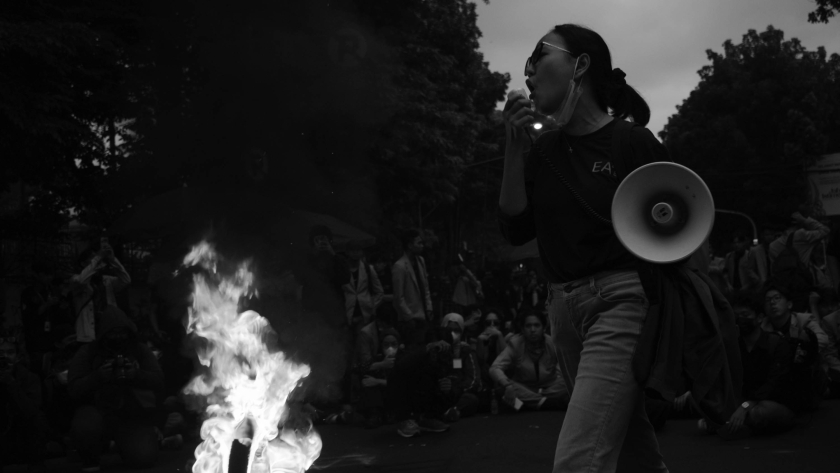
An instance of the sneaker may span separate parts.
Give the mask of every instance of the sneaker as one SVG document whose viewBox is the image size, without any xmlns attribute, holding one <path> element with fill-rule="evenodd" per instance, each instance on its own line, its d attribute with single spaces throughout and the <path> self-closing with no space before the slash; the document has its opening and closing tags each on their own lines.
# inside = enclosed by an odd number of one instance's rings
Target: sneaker
<svg viewBox="0 0 840 473">
<path fill-rule="evenodd" d="M 460 418 L 461 414 L 458 408 L 453 406 L 444 413 L 443 418 L 446 422 L 451 423 L 457 422 Z"/>
<path fill-rule="evenodd" d="M 408 438 L 412 437 L 420 433 L 420 428 L 418 423 L 411 419 L 400 422 L 397 429 L 397 433 L 402 436 Z"/>
<path fill-rule="evenodd" d="M 449 425 L 439 420 L 435 419 L 420 419 L 418 423 L 420 430 L 424 432 L 429 432 L 440 433 L 445 432 L 449 430 Z"/>
</svg>

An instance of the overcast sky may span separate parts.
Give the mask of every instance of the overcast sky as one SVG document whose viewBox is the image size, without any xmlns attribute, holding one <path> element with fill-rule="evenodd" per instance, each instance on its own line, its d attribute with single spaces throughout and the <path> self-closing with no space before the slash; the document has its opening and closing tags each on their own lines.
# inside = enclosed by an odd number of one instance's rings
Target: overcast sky
<svg viewBox="0 0 840 473">
<path fill-rule="evenodd" d="M 815 8 L 812 0 L 492 0 L 488 6 L 480 0 L 477 0 L 478 25 L 484 36 L 480 39 L 481 50 L 493 71 L 510 73 L 511 77 L 510 89 L 525 87 L 524 64 L 539 38 L 556 24 L 575 23 L 590 27 L 602 36 L 610 48 L 614 67 L 619 67 L 627 74 L 626 81 L 639 91 L 651 107 L 651 118 L 648 128 L 655 134 L 662 130 L 668 119 L 699 81 L 698 70 L 709 63 L 705 51 L 709 49 L 722 53 L 722 44 L 729 38 L 737 45 L 750 28 L 762 32 L 770 25 L 784 32 L 786 40 L 795 36 L 809 51 L 823 45 L 829 54 L 840 53 L 840 17 L 836 16 L 827 24 L 809 24 L 806 15 Z"/>
</svg>

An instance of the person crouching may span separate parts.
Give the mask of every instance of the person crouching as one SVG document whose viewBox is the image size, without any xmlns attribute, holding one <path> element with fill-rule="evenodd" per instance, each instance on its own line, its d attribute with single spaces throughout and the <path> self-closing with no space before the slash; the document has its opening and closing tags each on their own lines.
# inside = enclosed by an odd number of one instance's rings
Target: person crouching
<svg viewBox="0 0 840 473">
<path fill-rule="evenodd" d="M 138 466 L 147 467 L 155 464 L 159 449 L 158 438 L 155 429 L 157 400 L 164 387 L 163 373 L 153 352 L 146 346 L 136 341 L 137 329 L 133 322 L 118 308 L 110 306 L 104 312 L 96 341 L 81 348 L 71 361 L 68 376 L 68 390 L 71 397 L 81 405 L 75 413 L 71 426 L 71 436 L 82 459 L 82 471 L 88 472 L 99 471 L 100 458 L 103 448 L 112 439 L 124 462 Z"/>
</svg>

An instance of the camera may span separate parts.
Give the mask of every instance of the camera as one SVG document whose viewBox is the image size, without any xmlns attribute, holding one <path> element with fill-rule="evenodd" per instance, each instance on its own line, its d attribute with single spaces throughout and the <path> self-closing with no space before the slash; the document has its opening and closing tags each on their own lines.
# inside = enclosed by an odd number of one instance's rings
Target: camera
<svg viewBox="0 0 840 473">
<path fill-rule="evenodd" d="M 114 380 L 122 381 L 127 379 L 127 371 L 132 362 L 128 357 L 121 355 L 117 355 L 111 360 Z"/>
</svg>

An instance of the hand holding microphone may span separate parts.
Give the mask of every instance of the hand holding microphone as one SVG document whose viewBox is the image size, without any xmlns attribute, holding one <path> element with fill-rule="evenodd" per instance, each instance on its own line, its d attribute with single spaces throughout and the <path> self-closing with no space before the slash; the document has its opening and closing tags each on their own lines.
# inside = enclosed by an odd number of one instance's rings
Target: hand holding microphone
<svg viewBox="0 0 840 473">
<path fill-rule="evenodd" d="M 503 118 L 505 123 L 507 139 L 507 148 L 522 149 L 527 145 L 528 141 L 527 131 L 522 128 L 534 123 L 534 114 L 532 102 L 528 99 L 528 95 L 525 89 L 515 89 L 508 92 L 508 100 L 503 111 Z"/>
</svg>

